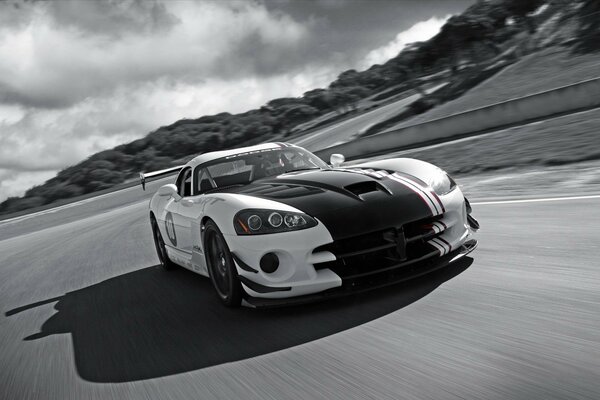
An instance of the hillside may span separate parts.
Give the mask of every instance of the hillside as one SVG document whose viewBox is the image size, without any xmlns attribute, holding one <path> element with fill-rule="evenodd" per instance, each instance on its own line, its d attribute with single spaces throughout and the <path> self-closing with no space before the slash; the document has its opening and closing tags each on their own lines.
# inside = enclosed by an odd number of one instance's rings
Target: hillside
<svg viewBox="0 0 600 400">
<path fill-rule="evenodd" d="M 456 99 L 449 101 L 415 117 L 409 118 L 394 126 L 387 128 L 390 130 L 412 125 L 512 99 L 528 94 L 536 93 L 572 84 L 600 76 L 600 52 L 582 51 L 580 47 L 574 45 L 584 43 L 573 40 L 579 21 L 572 17 L 579 12 L 588 10 L 565 9 L 555 9 L 546 20 L 542 22 L 534 34 L 528 35 L 529 40 L 524 42 L 526 46 L 536 45 L 531 54 L 524 54 L 495 75 Z M 514 40 L 524 39 L 520 34 Z"/>
<path fill-rule="evenodd" d="M 559 45 L 579 54 L 593 54 L 600 49 L 600 35 L 594 26 L 600 8 L 596 0 L 565 1 L 561 0 L 492 0 L 477 2 L 462 14 L 451 18 L 437 35 L 427 42 L 414 44 L 383 65 L 375 65 L 364 71 L 351 70 L 343 72 L 326 88 L 314 89 L 297 98 L 283 98 L 272 100 L 259 109 L 233 115 L 226 113 L 192 119 L 184 119 L 160 128 L 141 139 L 95 154 L 78 164 L 62 170 L 52 179 L 27 191 L 23 197 L 8 199 L 0 204 L 0 215 L 50 204 L 58 200 L 82 195 L 111 187 L 136 176 L 138 172 L 165 168 L 199 153 L 270 140 L 285 139 L 296 126 L 328 113 L 341 114 L 351 112 L 359 101 L 392 88 L 385 96 L 408 90 L 420 90 L 420 85 L 435 79 L 445 79 L 451 83 L 443 90 L 443 97 L 429 98 L 414 105 L 412 112 L 418 113 L 461 96 L 490 75 L 539 51 Z M 545 32 L 551 23 L 557 26 L 570 26 L 570 32 L 556 35 L 554 31 Z M 491 63 L 496 63 L 501 66 L 489 69 Z M 542 35 L 544 40 L 528 40 Z M 554 23 L 559 17 L 561 25 Z"/>
</svg>

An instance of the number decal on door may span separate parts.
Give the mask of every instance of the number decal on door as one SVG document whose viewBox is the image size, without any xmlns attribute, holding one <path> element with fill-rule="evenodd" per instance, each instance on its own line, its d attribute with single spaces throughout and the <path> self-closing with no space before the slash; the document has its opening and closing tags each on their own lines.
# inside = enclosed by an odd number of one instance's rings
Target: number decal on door
<svg viewBox="0 0 600 400">
<path fill-rule="evenodd" d="M 173 246 L 177 246 L 177 241 L 175 229 L 175 225 L 173 221 L 173 217 L 171 212 L 167 212 L 165 219 L 165 224 L 167 235 Z"/>
</svg>

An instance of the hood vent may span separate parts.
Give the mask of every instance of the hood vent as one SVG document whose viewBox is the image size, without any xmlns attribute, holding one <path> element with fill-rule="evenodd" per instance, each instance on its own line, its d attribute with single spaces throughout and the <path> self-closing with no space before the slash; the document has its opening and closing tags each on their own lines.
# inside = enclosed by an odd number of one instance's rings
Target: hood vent
<svg viewBox="0 0 600 400">
<path fill-rule="evenodd" d="M 344 188 L 356 196 L 360 197 L 365 194 L 380 191 L 391 195 L 391 192 L 384 186 L 380 183 L 376 181 L 364 181 L 345 186 Z"/>
</svg>

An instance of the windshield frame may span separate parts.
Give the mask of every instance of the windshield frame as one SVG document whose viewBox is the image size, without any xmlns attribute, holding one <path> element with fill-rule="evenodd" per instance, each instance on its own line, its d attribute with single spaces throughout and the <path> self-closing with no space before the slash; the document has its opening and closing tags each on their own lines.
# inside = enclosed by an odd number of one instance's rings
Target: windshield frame
<svg viewBox="0 0 600 400">
<path fill-rule="evenodd" d="M 262 178 L 253 179 L 246 183 L 241 185 L 245 186 L 261 179 L 274 177 L 286 173 L 297 171 L 305 171 L 315 169 L 323 170 L 324 169 L 331 169 L 331 167 L 323 160 L 309 151 L 303 148 L 295 146 L 288 146 L 290 147 L 276 148 L 271 148 L 245 152 L 222 157 L 196 165 L 193 172 L 193 184 L 194 196 L 200 195 L 211 192 L 218 189 L 233 186 L 233 185 L 218 187 L 208 168 L 210 166 L 224 163 L 228 161 L 233 161 L 237 158 L 242 158 L 246 156 L 257 154 L 268 153 L 277 151 L 282 152 L 289 150 L 300 152 L 305 152 L 309 157 L 322 164 L 321 166 L 315 166 L 315 168 L 302 168 L 294 169 Z M 203 192 L 200 191 L 200 186 L 199 175 L 203 170 L 209 179 L 209 181 L 213 187 Z"/>
</svg>

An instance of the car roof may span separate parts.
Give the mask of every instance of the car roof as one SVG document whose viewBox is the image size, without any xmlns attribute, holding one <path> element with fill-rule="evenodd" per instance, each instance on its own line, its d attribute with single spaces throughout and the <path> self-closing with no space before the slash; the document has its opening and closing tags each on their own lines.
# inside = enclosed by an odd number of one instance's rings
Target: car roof
<svg viewBox="0 0 600 400">
<path fill-rule="evenodd" d="M 292 147 L 293 145 L 287 143 L 275 142 L 273 143 L 265 143 L 252 146 L 226 150 L 218 151 L 211 152 L 202 154 L 195 157 L 195 158 L 188 162 L 186 166 L 190 166 L 194 168 L 199 165 L 208 162 L 221 158 L 243 153 L 277 148 Z"/>
</svg>

